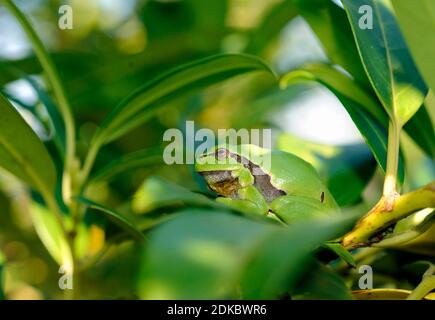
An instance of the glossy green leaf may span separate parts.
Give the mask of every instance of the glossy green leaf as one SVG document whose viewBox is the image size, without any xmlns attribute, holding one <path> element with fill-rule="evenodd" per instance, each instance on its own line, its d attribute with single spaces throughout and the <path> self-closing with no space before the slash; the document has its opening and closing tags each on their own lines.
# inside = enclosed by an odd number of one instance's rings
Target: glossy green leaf
<svg viewBox="0 0 435 320">
<path fill-rule="evenodd" d="M 361 133 L 365 141 L 372 151 L 375 158 L 381 169 L 385 172 L 386 168 L 387 154 L 387 141 L 388 143 L 387 130 L 369 114 L 363 110 L 359 104 L 343 96 L 338 96 L 338 98 L 346 109 L 354 123 Z M 398 172 L 398 180 L 403 184 L 405 172 L 404 161 L 402 154 L 399 155 Z"/>
<path fill-rule="evenodd" d="M 204 207 L 225 208 L 222 204 L 218 203 L 211 199 L 201 194 L 193 192 L 187 189 L 175 184 L 157 177 L 151 177 L 144 181 L 144 182 L 136 192 L 132 200 L 132 208 L 135 213 L 140 214 L 149 212 L 158 208 L 172 206 L 189 205 L 199 207 Z"/>
<path fill-rule="evenodd" d="M 359 103 L 364 110 L 368 111 L 373 116 L 382 124 L 386 126 L 388 125 L 388 118 L 384 111 L 380 107 L 378 101 L 372 96 L 362 87 L 351 78 L 338 70 L 331 65 L 318 63 L 307 65 L 300 69 L 290 72 L 283 76 L 280 82 L 281 86 L 285 87 L 293 83 L 298 83 L 304 81 L 314 81 L 323 85 L 336 95 L 342 95 Z"/>
<path fill-rule="evenodd" d="M 156 111 L 166 102 L 174 97 L 179 96 L 195 89 L 204 88 L 223 81 L 235 76 L 254 71 L 265 71 L 272 74 L 271 70 L 264 62 L 253 56 L 237 54 L 219 54 L 192 62 L 181 66 L 161 75 L 147 83 L 121 102 L 106 118 L 103 122 L 100 129 L 97 134 L 96 140 L 99 143 L 106 143 L 112 141 L 138 126 L 155 114 Z"/>
<path fill-rule="evenodd" d="M 430 229 L 435 226 L 435 210 L 429 208 L 425 208 L 427 209 L 420 210 L 397 222 L 394 227 L 393 232 L 389 234 L 383 239 L 379 242 L 372 245 L 376 247 L 387 248 L 400 248 L 401 246 L 405 246 L 410 243 L 414 240 L 420 237 L 423 238 L 425 233 L 430 233 Z M 421 243 L 425 243 L 422 240 Z M 430 240 L 426 242 L 430 242 Z"/>
<path fill-rule="evenodd" d="M 343 0 L 351 24 L 361 57 L 372 85 L 389 116 L 402 126 L 414 115 L 422 104 L 427 93 L 427 89 L 416 67 L 401 33 L 389 0 Z M 363 18 L 358 8 L 365 5 L 371 6 L 373 13 L 373 30 L 360 28 L 360 23 Z"/>
<path fill-rule="evenodd" d="M 315 81 L 324 85 L 336 95 L 350 116 L 372 152 L 376 160 L 385 173 L 386 167 L 387 145 L 387 135 L 386 124 L 387 120 L 385 114 L 378 108 L 376 108 L 376 102 L 368 95 L 354 82 L 349 78 L 333 68 L 323 65 L 313 65 L 305 69 L 293 71 L 283 76 L 281 82 L 281 87 L 285 87 L 290 84 L 298 83 L 306 81 Z M 403 158 L 399 163 L 399 178 L 403 183 L 404 175 Z"/>
<path fill-rule="evenodd" d="M 428 156 L 434 159 L 435 157 L 435 129 L 428 111 L 428 109 L 431 105 L 425 103 L 410 120 L 405 124 L 404 129 L 410 136 L 420 147 Z"/>
<path fill-rule="evenodd" d="M 339 65 L 348 72 L 361 84 L 369 87 L 369 82 L 358 54 L 357 48 L 353 36 L 345 11 L 330 0 L 294 0 L 301 15 L 308 23 L 320 41 L 332 63 Z"/>
<path fill-rule="evenodd" d="M 306 221 L 302 223 L 289 226 L 288 230 L 271 235 L 262 239 L 257 245 L 254 253 L 245 265 L 241 278 L 241 290 L 243 298 L 248 299 L 270 299 L 276 297 L 285 292 L 292 289 L 297 283 L 298 278 L 301 273 L 306 271 L 306 265 L 311 253 L 314 248 L 328 240 L 338 237 L 356 221 L 356 217 L 351 215 L 343 216 L 338 215 L 329 217 L 325 219 Z M 305 236 L 309 233 L 310 237 Z"/>
<path fill-rule="evenodd" d="M 411 292 L 410 290 L 385 288 L 387 289 L 379 289 L 357 290 L 352 292 L 354 300 L 384 300 L 382 301 L 389 300 L 404 300 L 408 297 Z"/>
<path fill-rule="evenodd" d="M 72 160 L 73 162 L 75 143 L 75 128 L 74 119 L 69 101 L 66 95 L 63 83 L 60 79 L 60 77 L 52 58 L 49 54 L 42 41 L 36 32 L 30 21 L 27 17 L 15 4 L 12 0 L 2 0 L 3 4 L 17 20 L 32 46 L 33 51 L 39 62 L 43 70 L 57 103 L 56 105 L 59 109 L 59 112 L 63 118 L 66 130 L 67 139 L 66 143 L 68 146 L 66 149 L 66 160 L 68 166 Z"/>
<path fill-rule="evenodd" d="M 47 250 L 56 262 L 61 266 L 68 270 L 73 266 L 73 262 L 71 250 L 62 228 L 53 213 L 47 210 L 47 208 L 35 202 L 32 202 L 30 208 L 30 213 L 36 232 Z"/>
<path fill-rule="evenodd" d="M 394 0 L 392 3 L 395 10 L 400 27 L 419 70 L 426 82 L 433 92 L 435 92 L 435 58 L 435 43 L 432 36 L 435 34 L 435 2 L 432 0 L 420 0 L 416 1 L 402 0 Z"/>
<path fill-rule="evenodd" d="M 348 251 L 339 243 L 326 243 L 322 246 L 332 251 L 339 257 L 348 264 L 353 267 L 356 267 L 356 263 L 352 254 Z"/>
<path fill-rule="evenodd" d="M 124 155 L 117 159 L 111 162 L 96 172 L 90 179 L 93 182 L 105 180 L 109 180 L 118 175 L 137 169 L 154 165 L 159 165 L 163 164 L 163 147 L 156 147 L 154 148 L 150 148 L 134 152 Z"/>
<path fill-rule="evenodd" d="M 33 77 L 28 75 L 10 64 L 9 60 L 8 63 L 0 61 L 0 70 L 4 71 L 13 75 L 18 79 L 22 79 L 29 83 L 33 88 L 38 97 L 40 102 L 45 106 L 45 110 L 48 115 L 48 121 L 45 112 L 43 115 L 37 110 L 36 105 L 29 105 L 11 94 L 6 90 L 0 88 L 0 93 L 2 94 L 11 101 L 17 103 L 19 106 L 24 108 L 34 114 L 41 122 L 45 124 L 49 122 L 47 126 L 48 128 L 48 135 L 54 140 L 60 156 L 63 157 L 65 149 L 65 129 L 62 118 L 56 105 L 53 100 L 49 95 Z"/>
<path fill-rule="evenodd" d="M 150 244 L 143 254 L 138 285 L 139 296 L 144 299 L 218 299 L 227 298 L 268 299 L 277 298 L 295 285 L 300 275 L 307 271 L 307 262 L 313 249 L 326 240 L 333 238 L 347 230 L 355 220 L 355 217 L 332 217 L 327 220 L 315 220 L 286 227 L 248 219 L 222 212 L 189 209 L 184 211 L 175 219 L 163 225 L 151 233 Z M 311 236 L 305 237 L 308 232 Z"/>
<path fill-rule="evenodd" d="M 52 135 L 58 149 L 60 157 L 63 157 L 65 150 L 65 136 L 66 138 L 65 127 L 62 118 L 61 114 L 59 112 L 58 108 L 52 99 L 48 94 L 41 86 L 37 81 L 31 77 L 25 77 L 26 81 L 34 88 L 40 101 L 45 107 L 53 129 Z"/>
<path fill-rule="evenodd" d="M 107 219 L 129 234 L 138 241 L 143 241 L 145 238 L 143 234 L 136 225 L 133 221 L 131 221 L 124 215 L 95 202 L 86 198 L 82 197 L 77 197 L 76 200 L 84 204 L 88 207 L 95 210 L 103 215 Z"/>
<path fill-rule="evenodd" d="M 56 171 L 52 160 L 46 149 L 37 136 L 19 114 L 9 101 L 0 94 L 0 166 L 4 168 L 39 191 L 44 192 L 54 192 L 56 185 Z"/>
</svg>

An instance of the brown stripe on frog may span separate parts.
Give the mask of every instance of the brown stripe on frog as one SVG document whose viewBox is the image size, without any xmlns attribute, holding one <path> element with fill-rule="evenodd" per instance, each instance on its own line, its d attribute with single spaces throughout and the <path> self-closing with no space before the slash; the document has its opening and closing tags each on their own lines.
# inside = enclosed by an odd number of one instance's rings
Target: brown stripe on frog
<svg viewBox="0 0 435 320">
<path fill-rule="evenodd" d="M 279 189 L 272 185 L 271 181 L 271 177 L 266 173 L 257 165 L 252 162 L 246 158 L 234 153 L 232 153 L 227 150 L 227 154 L 238 162 L 244 165 L 250 171 L 254 178 L 254 185 L 257 189 L 263 196 L 268 203 L 272 202 L 275 199 L 280 196 L 287 195 L 284 191 Z"/>
</svg>

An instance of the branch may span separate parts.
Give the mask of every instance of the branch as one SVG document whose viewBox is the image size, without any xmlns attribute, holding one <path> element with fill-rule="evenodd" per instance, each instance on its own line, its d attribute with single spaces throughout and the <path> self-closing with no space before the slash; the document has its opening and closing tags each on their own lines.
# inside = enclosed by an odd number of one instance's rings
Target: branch
<svg viewBox="0 0 435 320">
<path fill-rule="evenodd" d="M 342 244 L 346 249 L 354 249 L 360 247 L 368 246 L 374 241 L 370 241 L 371 237 L 398 221 L 405 218 L 411 214 L 422 209 L 435 207 L 435 180 L 427 185 L 421 188 L 403 195 L 394 194 L 391 196 L 383 196 L 375 206 L 363 217 L 358 221 L 353 230 L 343 237 Z"/>
</svg>

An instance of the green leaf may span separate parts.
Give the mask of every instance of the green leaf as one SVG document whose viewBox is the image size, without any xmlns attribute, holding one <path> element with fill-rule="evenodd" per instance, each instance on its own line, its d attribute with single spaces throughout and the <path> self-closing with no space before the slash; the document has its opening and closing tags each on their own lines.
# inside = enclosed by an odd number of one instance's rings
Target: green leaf
<svg viewBox="0 0 435 320">
<path fill-rule="evenodd" d="M 210 212 L 202 210 L 187 210 L 180 213 L 177 218 L 165 224 L 150 235 L 150 244 L 143 255 L 138 284 L 139 297 L 143 299 L 208 299 L 230 297 L 237 281 L 236 277 L 241 267 L 241 260 L 249 258 L 249 252 L 259 240 L 279 229 L 276 225 L 260 223 L 222 212 Z"/>
<path fill-rule="evenodd" d="M 320 245 L 326 241 L 338 237 L 356 221 L 356 217 L 337 215 L 322 219 L 303 222 L 289 226 L 288 230 L 276 233 L 262 239 L 256 245 L 255 252 L 248 261 L 243 271 L 241 279 L 241 289 L 243 298 L 250 299 L 270 299 L 276 297 L 285 292 L 292 289 L 296 285 L 300 274 L 306 271 L 306 265 L 312 251 L 316 246 Z M 310 233 L 310 237 L 306 236 Z"/>
<path fill-rule="evenodd" d="M 294 0 L 301 15 L 308 23 L 320 41 L 324 48 L 327 55 L 332 62 L 341 66 L 355 78 L 359 83 L 369 87 L 369 82 L 358 54 L 357 48 L 354 41 L 352 31 L 347 18 L 345 11 L 330 0 Z"/>
<path fill-rule="evenodd" d="M 277 298 L 294 286 L 300 275 L 307 271 L 307 263 L 311 253 L 316 246 L 329 239 L 333 238 L 346 231 L 355 220 L 355 217 L 334 217 L 297 224 L 287 227 L 265 222 L 255 221 L 222 212 L 189 209 L 179 213 L 177 218 L 161 226 L 151 233 L 150 244 L 146 249 L 142 257 L 138 287 L 139 297 L 145 299 L 214 299 L 231 298 L 264 299 Z"/>
<path fill-rule="evenodd" d="M 72 114 L 71 107 L 67 98 L 65 90 L 61 81 L 57 70 L 50 55 L 48 53 L 41 40 L 35 31 L 29 20 L 14 3 L 12 0 L 3 0 L 2 3 L 14 16 L 20 24 L 23 30 L 26 34 L 30 43 L 32 44 L 33 50 L 43 70 L 46 78 L 49 83 L 57 102 L 56 106 L 59 107 L 59 111 L 62 115 L 65 124 L 67 140 L 66 157 L 67 166 L 69 166 L 74 156 L 75 142 L 75 129 L 74 118 Z"/>
<path fill-rule="evenodd" d="M 435 43 L 432 36 L 435 34 L 435 2 L 431 0 L 407 1 L 409 0 L 396 0 L 392 2 L 402 31 L 419 70 L 426 82 L 433 92 L 435 92 L 435 58 Z"/>
<path fill-rule="evenodd" d="M 180 186 L 156 177 L 151 177 L 144 181 L 144 182 L 134 195 L 132 202 L 132 208 L 135 213 L 140 214 L 149 212 L 158 208 L 178 205 L 185 205 L 218 208 L 224 208 L 224 206 L 201 194 L 193 192 Z"/>
<path fill-rule="evenodd" d="M 7 63 L 0 61 L 0 68 L 6 73 L 10 73 L 16 76 L 16 78 L 25 80 L 27 82 L 32 86 L 38 97 L 40 102 L 44 105 L 48 116 L 51 128 L 54 131 L 51 135 L 55 142 L 61 157 L 63 157 L 65 149 L 65 127 L 58 109 L 52 98 L 49 95 L 33 77 L 28 75 L 22 71 L 11 65 L 11 63 Z M 43 123 L 47 122 L 46 115 L 41 116 L 40 112 L 37 112 L 36 105 L 29 105 L 5 91 L 0 89 L 0 91 L 5 97 L 31 112 Z"/>
<path fill-rule="evenodd" d="M 3 272 L 5 265 L 6 260 L 2 252 L 0 250 L 0 300 L 4 300 L 5 297 L 4 292 L 3 283 L 4 285 L 4 274 Z"/>
<path fill-rule="evenodd" d="M 30 208 L 30 212 L 35 230 L 47 250 L 56 262 L 61 266 L 68 270 L 73 266 L 73 262 L 71 250 L 62 228 L 53 213 L 47 210 L 47 208 L 35 202 L 32 202 Z"/>
<path fill-rule="evenodd" d="M 173 98 L 189 92 L 195 89 L 197 90 L 218 83 L 235 76 L 254 71 L 266 71 L 273 74 L 271 70 L 264 62 L 253 56 L 237 54 L 219 54 L 202 59 L 180 66 L 161 75 L 147 83 L 121 102 L 106 118 L 103 122 L 97 134 L 96 141 L 103 144 L 114 140 L 140 125 L 156 113 L 156 112 L 164 103 Z"/>
<path fill-rule="evenodd" d="M 7 170 L 42 193 L 54 192 L 56 185 L 56 174 L 55 167 L 51 158 L 41 141 L 6 98 L 0 94 L 0 166 Z"/>
<path fill-rule="evenodd" d="M 344 248 L 341 244 L 337 243 L 324 243 L 323 247 L 332 251 L 339 257 L 348 264 L 353 267 L 356 267 L 356 263 L 352 254 Z"/>
<path fill-rule="evenodd" d="M 352 292 L 354 300 L 405 300 L 409 295 L 412 291 L 401 289 L 394 289 L 389 288 L 385 289 L 379 289 L 357 290 Z"/>
<path fill-rule="evenodd" d="M 364 110 L 368 111 L 373 116 L 382 124 L 387 128 L 388 122 L 388 118 L 384 111 L 380 108 L 377 100 L 372 96 L 362 87 L 351 78 L 338 70 L 331 65 L 318 63 L 313 64 L 309 64 L 300 69 L 292 71 L 283 76 L 280 82 L 281 87 L 285 87 L 290 84 L 303 82 L 304 81 L 314 81 L 323 85 L 336 95 L 341 95 L 359 103 Z"/>
<path fill-rule="evenodd" d="M 397 222 L 394 226 L 393 232 L 389 234 L 383 239 L 379 242 L 372 245 L 376 247 L 387 248 L 400 248 L 401 246 L 405 246 L 410 243 L 414 240 L 420 238 L 418 237 L 424 238 L 423 235 L 427 232 L 429 235 L 431 227 L 435 226 L 435 210 L 428 208 L 418 211 Z M 422 240 L 421 243 L 425 243 Z M 424 248 L 424 245 L 420 246 Z"/>
<path fill-rule="evenodd" d="M 107 219 L 129 234 L 138 241 L 144 241 L 145 237 L 141 231 L 138 228 L 133 221 L 130 221 L 127 217 L 115 211 L 93 201 L 83 197 L 77 197 L 76 200 L 84 204 L 88 207 L 97 211 L 103 215 Z"/>
<path fill-rule="evenodd" d="M 283 76 L 280 82 L 281 87 L 285 87 L 290 84 L 295 84 L 306 81 L 315 81 L 320 83 L 332 91 L 342 104 L 350 116 L 372 152 L 377 162 L 385 173 L 386 168 L 387 146 L 388 140 L 386 126 L 387 121 L 385 113 L 381 109 L 377 107 L 376 101 L 355 83 L 354 81 L 337 70 L 326 65 L 317 64 L 313 64 L 304 69 L 293 71 Z M 403 158 L 399 163 L 399 178 L 403 183 L 404 175 Z"/>
<path fill-rule="evenodd" d="M 369 114 L 363 110 L 359 104 L 343 96 L 337 96 L 344 106 L 362 135 L 365 141 L 372 151 L 375 158 L 380 167 L 384 172 L 386 171 L 387 157 L 387 145 L 388 139 L 387 132 L 384 127 Z M 399 154 L 398 173 L 398 178 L 401 183 L 403 183 L 405 174 L 404 165 L 404 160 L 402 154 Z"/>
<path fill-rule="evenodd" d="M 59 113 L 58 108 L 46 91 L 43 89 L 37 81 L 31 77 L 25 77 L 26 81 L 33 87 L 36 92 L 41 103 L 44 105 L 50 120 L 52 126 L 54 130 L 53 134 L 53 138 L 59 151 L 59 156 L 63 157 L 66 148 L 65 143 L 66 136 L 64 123 Z"/>
<path fill-rule="evenodd" d="M 370 80 L 383 106 L 392 120 L 396 121 L 399 126 L 403 126 L 417 111 L 422 104 L 427 93 L 427 89 L 414 63 L 401 33 L 389 0 L 343 0 L 358 47 L 359 52 Z M 373 11 L 373 30 L 360 29 L 359 23 L 362 16 L 359 12 L 359 8 L 364 5 L 369 5 Z"/>
<path fill-rule="evenodd" d="M 430 105 L 425 103 L 410 120 L 405 124 L 404 129 L 428 156 L 435 159 L 435 130 L 430 116 L 428 112 Z"/>
<path fill-rule="evenodd" d="M 245 51 L 251 53 L 256 54 L 260 53 L 277 37 L 279 33 L 298 13 L 292 0 L 284 0 L 283 2 L 279 3 L 272 8 L 266 15 L 259 26 L 251 33 L 248 45 Z"/>
<path fill-rule="evenodd" d="M 125 173 L 129 171 L 153 165 L 159 165 L 164 163 L 162 155 L 163 153 L 163 147 L 156 147 L 154 148 L 150 148 L 130 153 L 123 156 L 113 161 L 106 166 L 97 171 L 90 179 L 92 183 L 93 182 L 112 179 L 114 176 Z"/>
</svg>

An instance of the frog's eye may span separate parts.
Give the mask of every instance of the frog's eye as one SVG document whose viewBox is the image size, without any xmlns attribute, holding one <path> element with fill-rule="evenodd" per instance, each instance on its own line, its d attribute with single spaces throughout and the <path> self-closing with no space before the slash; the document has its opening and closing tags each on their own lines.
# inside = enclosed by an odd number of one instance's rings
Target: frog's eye
<svg viewBox="0 0 435 320">
<path fill-rule="evenodd" d="M 224 159 L 228 158 L 229 153 L 228 150 L 227 150 L 223 148 L 220 148 L 216 150 L 215 155 L 216 159 L 219 160 L 226 160 Z"/>
</svg>

